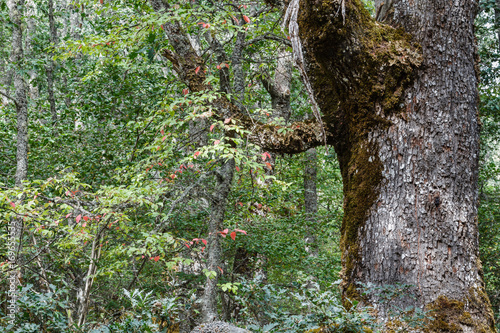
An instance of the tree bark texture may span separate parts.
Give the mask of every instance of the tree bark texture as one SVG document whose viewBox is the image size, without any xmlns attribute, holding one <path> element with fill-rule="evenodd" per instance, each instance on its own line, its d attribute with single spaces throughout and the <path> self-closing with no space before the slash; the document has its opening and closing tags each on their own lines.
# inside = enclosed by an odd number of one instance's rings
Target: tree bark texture
<svg viewBox="0 0 500 333">
<path fill-rule="evenodd" d="M 316 182 L 317 180 L 317 153 L 315 148 L 310 148 L 305 154 L 304 183 L 304 199 L 305 213 L 307 225 L 307 230 L 305 238 L 306 250 L 309 255 L 316 258 L 318 254 L 317 248 L 315 230 L 317 229 L 312 226 L 317 222 L 318 207 Z"/>
<path fill-rule="evenodd" d="M 26 39 L 26 55 L 30 58 L 34 56 L 33 45 L 33 38 L 36 33 L 36 22 L 35 18 L 37 9 L 35 4 L 33 0 L 27 0 L 26 3 L 26 24 L 27 28 Z M 38 73 L 34 70 L 30 70 L 29 73 L 30 77 L 29 84 L 29 96 L 32 101 L 37 101 L 39 97 L 39 89 L 37 85 L 34 85 L 34 82 L 38 76 Z"/>
<path fill-rule="evenodd" d="M 23 78 L 21 74 L 22 64 L 24 59 L 23 46 L 22 14 L 20 11 L 22 5 L 21 1 L 15 0 L 11 0 L 7 2 L 9 9 L 9 13 L 12 24 L 12 51 L 11 58 L 15 68 L 13 76 L 14 80 L 15 93 L 14 98 L 16 102 L 17 120 L 17 153 L 16 158 L 17 164 L 15 178 L 15 185 L 22 188 L 22 181 L 27 179 L 27 163 L 28 141 L 27 125 L 28 117 L 26 91 L 26 86 Z"/>
<path fill-rule="evenodd" d="M 341 231 L 343 294 L 345 298 L 361 298 L 356 284 L 371 282 L 378 286 L 400 283 L 411 285 L 409 292 L 415 294 L 416 300 L 404 295 L 395 302 L 400 306 L 411 305 L 430 310 L 435 320 L 428 323 L 428 330 L 440 332 L 451 330 L 470 332 L 495 331 L 490 303 L 485 293 L 478 253 L 478 230 L 477 225 L 479 136 L 476 50 L 473 27 L 477 1 L 459 0 L 452 2 L 441 0 L 390 0 L 391 8 L 383 8 L 383 20 L 393 26 L 373 21 L 359 0 L 301 0 L 298 19 L 299 29 L 309 77 L 339 158 L 344 184 L 344 218 Z M 380 318 L 387 321 L 390 304 L 376 303 L 378 295 L 372 294 L 364 301 L 374 304 Z"/>
<path fill-rule="evenodd" d="M 232 186 L 232 182 L 234 174 L 235 164 L 234 158 L 225 162 L 216 174 L 217 178 L 216 186 L 212 198 L 211 210 L 209 224 L 208 250 L 207 267 L 208 271 L 212 271 L 219 275 L 223 269 L 221 257 L 222 257 L 221 248 L 219 241 L 219 232 L 225 228 L 223 224 L 228 196 Z M 218 318 L 217 305 L 217 288 L 218 278 L 209 278 L 205 284 L 205 289 L 203 297 L 202 312 L 202 322 L 211 322 Z"/>
<path fill-rule="evenodd" d="M 53 55 L 49 54 L 50 59 L 48 64 L 46 68 L 47 80 L 47 85 L 48 99 L 50 107 L 50 111 L 53 124 L 55 126 L 58 119 L 58 114 L 56 108 L 56 103 L 54 93 L 54 75 L 55 63 L 51 56 Z M 49 23 L 50 37 L 50 41 L 53 47 L 58 43 L 57 32 L 55 24 L 54 13 L 54 7 L 53 0 L 48 0 L 48 13 Z"/>
<path fill-rule="evenodd" d="M 17 147 L 16 159 L 17 163 L 15 177 L 15 185 L 20 188 L 23 186 L 22 182 L 27 179 L 27 163 L 28 141 L 27 124 L 28 116 L 26 90 L 26 86 L 23 78 L 21 72 L 24 59 L 23 44 L 22 11 L 22 1 L 16 0 L 10 0 L 6 2 L 9 9 L 9 14 L 12 25 L 12 48 L 11 59 L 14 66 L 13 75 L 15 91 L 14 99 L 16 108 L 17 126 L 17 138 L 16 149 Z M 21 248 L 21 239 L 23 224 L 22 220 L 19 218 L 11 221 L 9 233 L 15 247 L 15 260 L 14 264 L 18 265 L 19 261 L 19 255 Z M 10 273 L 11 289 L 16 290 L 19 282 L 20 274 L 20 269 L 13 269 Z M 14 312 L 17 312 L 17 306 L 15 303 L 17 300 L 17 291 L 10 295 L 14 304 Z"/>
</svg>

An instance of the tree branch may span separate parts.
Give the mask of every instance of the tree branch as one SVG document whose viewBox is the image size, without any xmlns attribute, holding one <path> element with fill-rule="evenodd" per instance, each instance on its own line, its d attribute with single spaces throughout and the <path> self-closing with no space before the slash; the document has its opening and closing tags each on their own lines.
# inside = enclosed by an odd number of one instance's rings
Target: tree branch
<svg viewBox="0 0 500 333">
<path fill-rule="evenodd" d="M 12 100 L 16 106 L 17 107 L 19 107 L 19 105 L 16 99 L 6 94 L 1 91 L 0 90 L 0 95 L 1 95 L 7 98 L 8 99 Z"/>
</svg>

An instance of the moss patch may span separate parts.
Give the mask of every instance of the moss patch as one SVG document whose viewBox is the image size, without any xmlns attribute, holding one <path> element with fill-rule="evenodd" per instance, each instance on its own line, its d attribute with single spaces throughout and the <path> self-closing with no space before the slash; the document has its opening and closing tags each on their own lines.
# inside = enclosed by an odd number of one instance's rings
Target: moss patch
<svg viewBox="0 0 500 333">
<path fill-rule="evenodd" d="M 458 300 L 450 299 L 444 296 L 440 296 L 433 302 L 427 305 L 426 309 L 430 311 L 430 318 L 433 320 L 429 320 L 425 332 L 463 332 L 465 327 L 469 327 L 475 332 L 496 332 L 493 315 L 489 301 L 484 291 L 472 288 L 469 292 L 469 295 L 462 300 Z"/>
<path fill-rule="evenodd" d="M 339 158 L 344 184 L 344 219 L 342 227 L 341 246 L 343 254 L 343 296 L 352 299 L 359 299 L 354 282 L 361 279 L 360 258 L 359 233 L 379 195 L 383 166 L 378 157 L 378 147 L 369 141 L 368 135 L 376 130 L 384 130 L 391 126 L 390 116 L 399 116 L 405 119 L 404 92 L 413 79 L 415 70 L 422 61 L 421 50 L 412 40 L 411 36 L 398 29 L 374 21 L 359 0 L 345 1 L 345 20 L 340 13 L 341 2 L 337 0 L 311 1 L 301 1 L 298 20 L 300 37 L 304 46 L 309 78 L 313 86 L 318 103 L 325 117 L 327 130 L 334 135 L 335 149 Z"/>
</svg>

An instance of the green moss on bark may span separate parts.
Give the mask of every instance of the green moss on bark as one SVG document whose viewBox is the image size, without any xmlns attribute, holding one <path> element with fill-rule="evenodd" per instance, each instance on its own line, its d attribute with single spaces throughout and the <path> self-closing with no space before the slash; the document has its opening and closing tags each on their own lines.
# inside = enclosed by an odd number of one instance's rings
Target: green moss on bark
<svg viewBox="0 0 500 333">
<path fill-rule="evenodd" d="M 342 227 L 341 246 L 343 253 L 343 296 L 352 299 L 359 299 L 354 282 L 361 279 L 359 233 L 377 200 L 382 180 L 383 166 L 378 157 L 378 146 L 369 140 L 369 134 L 377 130 L 386 130 L 391 124 L 390 117 L 397 116 L 405 118 L 404 99 L 404 91 L 412 81 L 415 69 L 419 66 L 422 60 L 420 47 L 412 41 L 412 37 L 401 30 L 374 21 L 359 0 L 345 1 L 345 19 L 338 15 L 341 1 L 335 0 L 318 1 L 317 0 L 302 1 L 298 19 L 300 36 L 306 52 L 308 71 L 319 105 L 329 126 L 328 131 L 335 136 L 335 149 L 338 155 L 344 183 L 344 219 Z"/>
<path fill-rule="evenodd" d="M 476 288 L 471 288 L 467 297 L 462 300 L 458 300 L 450 299 L 444 296 L 440 296 L 433 302 L 427 305 L 426 309 L 430 311 L 430 319 L 425 331 L 429 333 L 434 332 L 463 332 L 470 329 L 474 332 L 496 332 L 493 316 L 487 295 L 485 294 L 484 290 Z M 484 315 L 485 310 L 490 312 Z"/>
</svg>

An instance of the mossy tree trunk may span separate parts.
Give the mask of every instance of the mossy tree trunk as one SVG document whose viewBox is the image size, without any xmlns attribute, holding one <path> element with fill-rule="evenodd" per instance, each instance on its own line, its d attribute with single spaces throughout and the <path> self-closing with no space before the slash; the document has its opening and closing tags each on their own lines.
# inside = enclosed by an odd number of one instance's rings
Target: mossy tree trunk
<svg viewBox="0 0 500 333">
<path fill-rule="evenodd" d="M 484 290 L 478 253 L 478 230 L 477 226 L 479 133 L 476 52 L 473 27 L 477 1 L 469 0 L 446 1 L 442 0 L 395 0 L 387 2 L 393 7 L 379 9 L 377 17 L 391 25 L 374 21 L 359 0 L 301 0 L 298 21 L 300 38 L 303 46 L 306 68 L 313 89 L 339 158 L 344 184 L 344 216 L 341 239 L 343 271 L 343 294 L 345 298 L 360 298 L 357 283 L 371 282 L 378 286 L 400 283 L 413 286 L 407 290 L 417 298 L 405 296 L 395 302 L 400 306 L 414 305 L 421 308 L 437 310 L 430 314 L 436 318 L 429 326 L 430 331 L 495 331 L 494 322 L 490 304 Z M 388 320 L 389 304 L 377 303 L 377 295 L 370 295 L 365 301 L 376 305 L 379 317 Z"/>
</svg>

